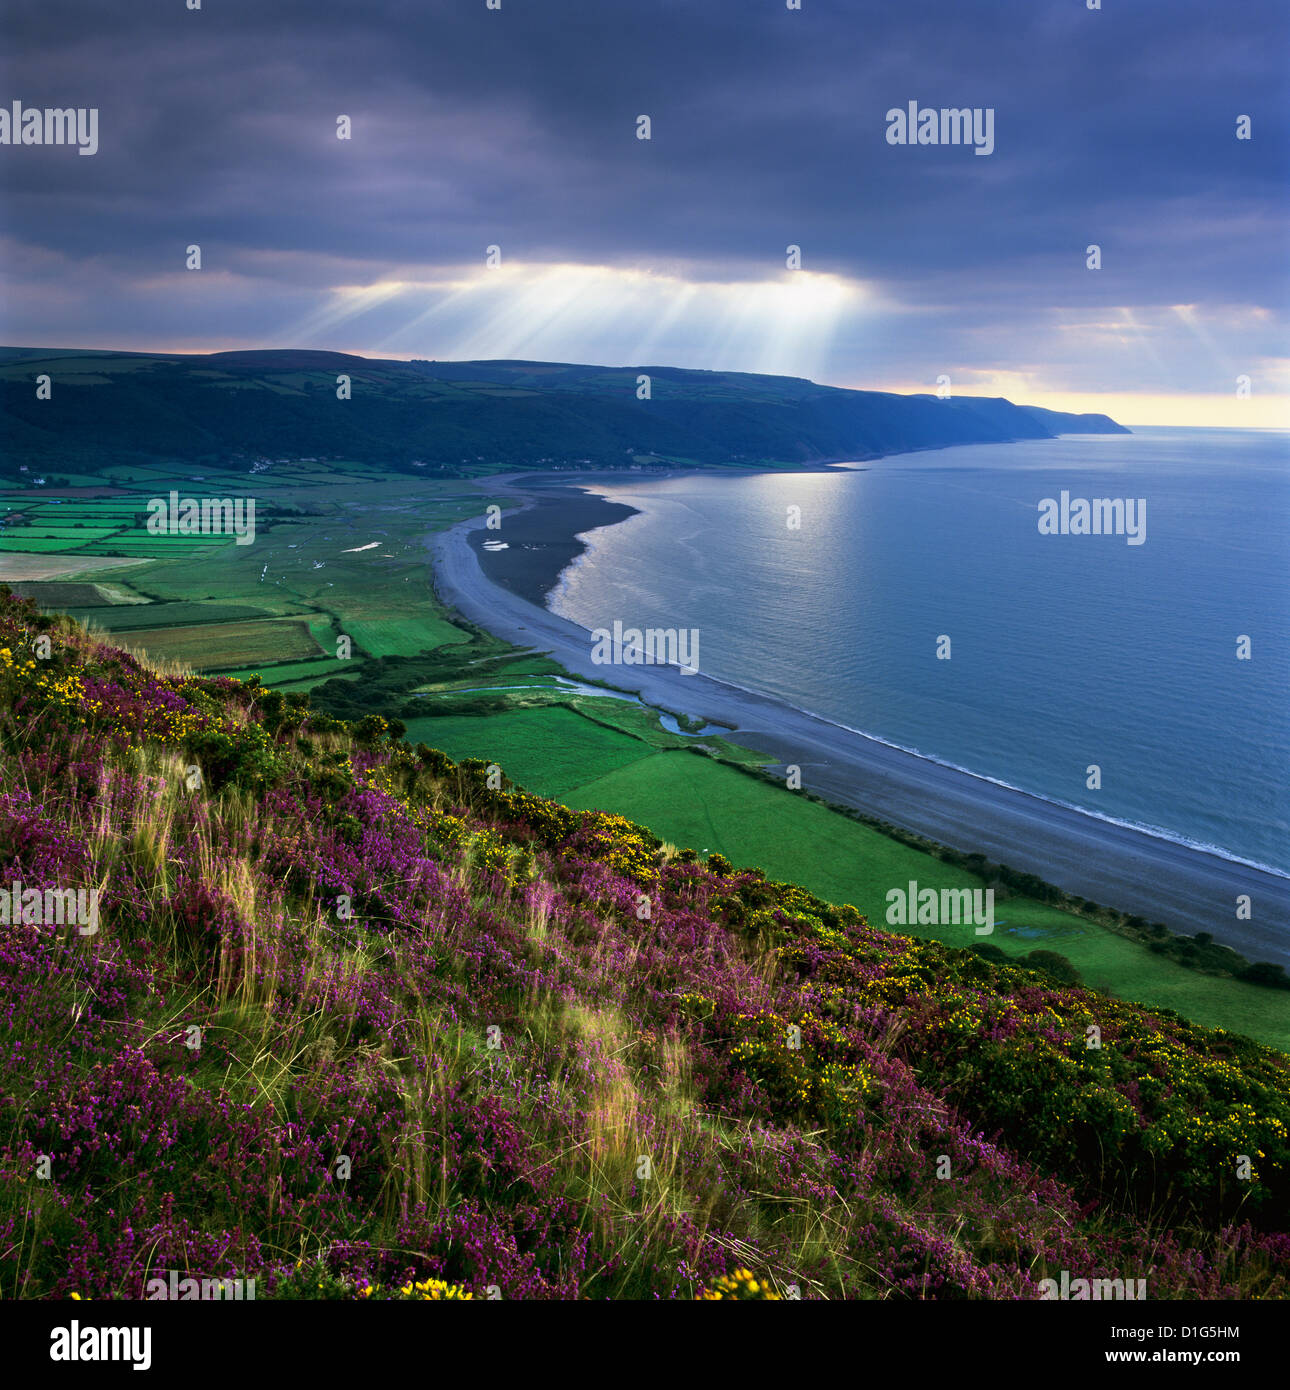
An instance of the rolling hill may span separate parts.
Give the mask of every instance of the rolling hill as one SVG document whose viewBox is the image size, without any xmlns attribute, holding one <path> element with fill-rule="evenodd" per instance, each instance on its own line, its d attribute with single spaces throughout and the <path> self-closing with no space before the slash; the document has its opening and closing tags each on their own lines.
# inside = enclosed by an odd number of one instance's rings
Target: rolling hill
<svg viewBox="0 0 1290 1390">
<path fill-rule="evenodd" d="M 320 351 L 240 351 L 191 356 L 46 349 L 0 348 L 0 427 L 5 443 L 0 475 L 15 478 L 23 467 L 88 473 L 106 464 L 177 461 L 210 468 L 244 471 L 260 458 L 350 459 L 442 475 L 493 467 L 622 466 L 625 462 L 794 466 L 964 444 L 1050 437 L 1060 432 L 1128 432 L 1106 416 L 1064 415 L 990 398 L 909 396 L 820 386 L 803 379 L 651 366 L 624 368 L 514 361 L 465 362 L 393 361 Z M 48 399 L 38 399 L 37 377 L 49 377 Z M 637 398 L 640 377 L 649 376 L 649 399 Z M 349 399 L 337 396 L 341 377 L 349 379 Z"/>
</svg>

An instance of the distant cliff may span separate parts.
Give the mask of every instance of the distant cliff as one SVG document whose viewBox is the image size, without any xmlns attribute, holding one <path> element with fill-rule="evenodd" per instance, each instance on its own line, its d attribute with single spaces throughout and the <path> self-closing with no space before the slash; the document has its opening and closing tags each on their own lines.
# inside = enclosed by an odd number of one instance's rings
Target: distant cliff
<svg viewBox="0 0 1290 1390">
<path fill-rule="evenodd" d="M 646 366 L 626 368 L 511 361 L 464 362 L 392 361 L 321 351 L 245 351 L 197 356 L 12 348 L 0 350 L 0 426 L 5 442 L 0 474 L 13 477 L 23 465 L 53 472 L 90 472 L 103 464 L 160 460 L 214 468 L 247 469 L 257 458 L 344 458 L 383 464 L 396 469 L 454 473 L 482 462 L 520 467 L 621 466 L 632 461 L 795 466 L 961 444 L 1044 438 L 1063 432 L 1124 431 L 1106 416 L 1072 416 L 989 398 L 909 396 L 820 386 L 805 379 Z M 37 398 L 37 377 L 49 377 L 48 399 Z"/>
<path fill-rule="evenodd" d="M 1027 406 L 1021 408 L 1037 419 L 1053 435 L 1075 433 L 1106 433 L 1127 434 L 1132 432 L 1103 413 L 1071 413 L 1055 411 L 1039 407 Z"/>
</svg>

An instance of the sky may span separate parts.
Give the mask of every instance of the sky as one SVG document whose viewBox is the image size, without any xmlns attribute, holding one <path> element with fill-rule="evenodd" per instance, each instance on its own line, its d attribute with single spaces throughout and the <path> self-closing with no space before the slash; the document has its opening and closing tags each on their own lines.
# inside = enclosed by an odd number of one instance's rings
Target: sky
<svg viewBox="0 0 1290 1390">
<path fill-rule="evenodd" d="M 1127 424 L 1290 426 L 1290 3 L 1278 0 L 1030 0 L 740 0 L 491 0 L 199 0 L 5 0 L 0 107 L 97 109 L 97 150 L 0 143 L 0 343 L 203 353 L 234 348 L 313 347 L 395 358 L 515 358 L 768 372 L 869 389 L 997 395 L 1059 409 L 1104 410 Z M 993 145 L 891 143 L 910 101 L 920 110 L 978 108 Z"/>
</svg>

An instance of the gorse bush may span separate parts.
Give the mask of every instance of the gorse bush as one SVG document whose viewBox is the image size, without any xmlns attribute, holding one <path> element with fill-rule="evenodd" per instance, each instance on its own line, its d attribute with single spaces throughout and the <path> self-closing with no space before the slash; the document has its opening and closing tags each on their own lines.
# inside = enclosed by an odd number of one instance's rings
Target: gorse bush
<svg viewBox="0 0 1290 1390">
<path fill-rule="evenodd" d="M 1070 960 L 1059 952 L 1043 949 L 1030 951 L 1022 960 L 1026 968 L 1040 971 L 1060 983 L 1077 985 L 1081 983 L 1081 978 L 1078 970 Z"/>
<path fill-rule="evenodd" d="M 0 887 L 98 890 L 97 930 L 12 920 L 0 923 L 0 1288 L 6 1296 L 141 1297 L 155 1271 L 255 1280 L 258 1298 L 1034 1297 L 1049 1274 L 1143 1276 L 1151 1297 L 1286 1296 L 1290 1060 L 1269 1048 L 1065 983 L 1047 973 L 871 928 L 859 913 L 722 859 L 675 851 L 619 815 L 578 811 L 526 794 L 477 759 L 458 764 L 375 719 L 356 730 L 250 682 L 161 676 L 66 622 L 41 625 L 29 603 L 0 599 Z"/>
</svg>

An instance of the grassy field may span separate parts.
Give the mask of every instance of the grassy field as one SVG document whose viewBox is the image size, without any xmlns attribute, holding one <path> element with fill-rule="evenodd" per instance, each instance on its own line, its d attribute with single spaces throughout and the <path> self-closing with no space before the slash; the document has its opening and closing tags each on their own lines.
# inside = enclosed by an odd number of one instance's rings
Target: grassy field
<svg viewBox="0 0 1290 1390">
<path fill-rule="evenodd" d="M 265 683 L 275 688 L 290 692 L 307 692 L 323 682 L 330 680 L 357 682 L 363 679 L 361 671 L 346 670 L 340 669 L 332 671 L 317 669 L 286 680 L 281 679 L 277 673 L 277 668 L 273 668 L 273 678 Z M 315 663 L 315 667 L 321 667 L 321 663 Z M 352 662 L 342 664 L 352 666 Z"/>
<path fill-rule="evenodd" d="M 10 532 L 3 537 L 3 545 L 6 550 L 18 553 L 49 554 L 74 549 L 81 543 L 75 540 L 44 537 L 35 531 L 30 537 L 23 532 Z"/>
<path fill-rule="evenodd" d="M 117 634 L 119 640 L 132 650 L 145 651 L 154 659 L 181 663 L 203 671 L 226 669 L 233 660 L 286 660 L 310 655 L 320 650 L 304 621 L 276 620 L 223 623 L 208 623 L 176 628 L 161 628 Z"/>
<path fill-rule="evenodd" d="M 373 619 L 369 618 L 350 618 L 345 621 L 345 631 L 359 647 L 373 655 L 414 655 L 424 650 L 434 648 L 446 642 L 460 641 L 461 631 L 432 611 L 418 616 Z"/>
<path fill-rule="evenodd" d="M 35 524 L 12 532 L 15 540 L 53 539 L 85 542 L 116 534 L 116 528 L 102 526 L 54 525 Z"/>
<path fill-rule="evenodd" d="M 225 669 L 222 673 L 238 679 L 246 679 L 258 674 L 265 683 L 275 688 L 288 689 L 305 680 L 322 679 L 335 675 L 349 675 L 358 676 L 362 673 L 353 670 L 354 662 L 330 657 L 321 657 L 315 660 L 300 662 L 286 662 L 271 665 L 266 664 L 231 670 Z"/>
<path fill-rule="evenodd" d="M 557 706 L 533 710 L 513 710 L 491 715 L 441 717 L 407 721 L 407 740 L 426 742 L 455 758 L 485 757 L 500 764 L 510 778 L 534 792 L 564 800 L 591 778 L 600 778 L 656 754 L 649 744 L 590 721 L 567 707 Z"/>
<path fill-rule="evenodd" d="M 70 612 L 92 608 L 119 606 L 146 606 L 148 601 L 119 585 L 51 581 L 45 584 L 16 582 L 10 586 L 23 597 L 31 597 L 48 607 Z"/>
<path fill-rule="evenodd" d="M 142 562 L 136 559 L 94 557 L 81 555 L 38 555 L 18 552 L 6 547 L 4 539 L 0 537 L 0 582 L 42 582 L 77 575 L 139 568 Z"/>
<path fill-rule="evenodd" d="M 52 498 L 44 488 L 10 489 L 0 500 L 0 511 L 20 512 L 33 524 L 0 531 L 0 579 L 22 580 L 31 596 L 51 610 L 71 610 L 112 630 L 131 629 L 135 643 L 175 661 L 193 660 L 203 668 L 276 677 L 292 662 L 291 678 L 312 683 L 334 672 L 357 674 L 365 658 L 411 655 L 463 637 L 444 617 L 429 588 L 424 535 L 480 508 L 480 502 L 461 483 L 426 482 L 352 463 L 277 463 L 264 472 L 216 479 L 157 467 L 121 466 L 104 470 L 111 482 L 132 488 L 129 496 Z M 257 531 L 253 545 L 236 546 L 229 537 L 150 536 L 139 524 L 150 496 L 166 496 L 173 488 L 183 496 L 250 495 L 257 501 Z M 71 591 L 59 580 L 121 566 L 127 554 L 140 562 L 108 602 L 136 604 L 136 612 L 103 611 L 103 595 L 87 588 Z M 275 632 L 281 617 L 300 617 L 307 623 L 317 647 Z M 229 629 L 221 646 L 211 629 L 215 620 L 268 624 L 262 632 Z M 343 633 L 354 642 L 354 665 L 336 662 L 336 638 Z"/>
<path fill-rule="evenodd" d="M 191 626 L 254 620 L 266 616 L 262 610 L 245 605 L 209 603 L 184 603 L 170 602 L 83 606 L 69 605 L 62 609 L 81 621 L 115 632 L 151 628 L 173 629 Z"/>
</svg>

